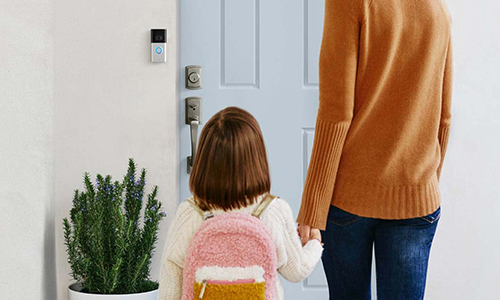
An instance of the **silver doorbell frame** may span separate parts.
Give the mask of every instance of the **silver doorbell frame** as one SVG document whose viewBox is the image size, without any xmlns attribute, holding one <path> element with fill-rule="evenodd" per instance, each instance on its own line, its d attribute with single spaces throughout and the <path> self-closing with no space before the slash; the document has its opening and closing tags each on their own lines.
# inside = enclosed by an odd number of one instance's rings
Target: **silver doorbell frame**
<svg viewBox="0 0 500 300">
<path fill-rule="evenodd" d="M 166 46 L 167 42 L 167 29 L 151 29 L 151 62 L 156 63 L 160 63 L 167 62 Z"/>
</svg>

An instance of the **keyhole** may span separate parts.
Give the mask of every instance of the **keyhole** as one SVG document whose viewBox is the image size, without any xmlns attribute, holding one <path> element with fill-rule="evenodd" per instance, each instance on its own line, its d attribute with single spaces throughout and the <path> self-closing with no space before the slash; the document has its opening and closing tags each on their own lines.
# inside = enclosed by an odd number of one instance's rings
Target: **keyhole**
<svg viewBox="0 0 500 300">
<path fill-rule="evenodd" d="M 193 83 L 197 83 L 199 80 L 199 74 L 195 72 L 191 72 L 193 73 L 190 73 L 188 77 L 190 82 Z"/>
</svg>

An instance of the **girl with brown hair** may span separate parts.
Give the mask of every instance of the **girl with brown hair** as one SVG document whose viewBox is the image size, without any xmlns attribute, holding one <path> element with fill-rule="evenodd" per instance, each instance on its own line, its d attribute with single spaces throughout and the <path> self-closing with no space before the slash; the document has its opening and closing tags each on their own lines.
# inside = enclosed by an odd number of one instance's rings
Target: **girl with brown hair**
<svg viewBox="0 0 500 300">
<path fill-rule="evenodd" d="M 258 123 L 250 113 L 237 107 L 227 107 L 214 115 L 206 124 L 202 130 L 189 184 L 194 200 L 199 207 L 216 215 L 238 211 L 250 214 L 270 192 L 271 185 L 266 150 L 263 137 Z M 303 247 L 296 231 L 292 210 L 285 200 L 278 198 L 272 202 L 261 219 L 269 230 L 276 246 L 277 258 L 277 271 L 286 279 L 293 282 L 298 282 L 309 276 L 320 259 L 322 252 L 321 237 L 318 232 Z M 163 256 L 160 277 L 159 300 L 181 299 L 183 271 L 187 250 L 193 237 L 203 221 L 195 206 L 189 201 L 184 201 L 180 205 L 169 229 L 167 244 Z M 276 299 L 283 299 L 283 289 L 279 279 L 276 285 Z"/>
</svg>

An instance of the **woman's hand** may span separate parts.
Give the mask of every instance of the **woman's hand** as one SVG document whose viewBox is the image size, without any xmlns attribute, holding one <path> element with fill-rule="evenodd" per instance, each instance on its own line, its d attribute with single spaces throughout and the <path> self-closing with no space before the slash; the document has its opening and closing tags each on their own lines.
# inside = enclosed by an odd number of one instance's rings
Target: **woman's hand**
<svg viewBox="0 0 500 300">
<path fill-rule="evenodd" d="M 303 224 L 299 224 L 298 227 L 298 233 L 301 240 L 303 246 L 311 239 L 317 239 L 321 242 L 321 235 L 320 230 L 316 228 L 312 228 L 308 225 Z"/>
</svg>

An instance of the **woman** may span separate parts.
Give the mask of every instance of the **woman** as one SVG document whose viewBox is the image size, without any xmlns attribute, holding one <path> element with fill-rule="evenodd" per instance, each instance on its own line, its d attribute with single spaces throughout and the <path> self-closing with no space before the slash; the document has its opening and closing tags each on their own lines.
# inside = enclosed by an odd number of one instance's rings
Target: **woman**
<svg viewBox="0 0 500 300">
<path fill-rule="evenodd" d="M 324 29 L 320 57 L 319 105 L 313 149 L 304 190 L 301 207 L 297 220 L 302 240 L 307 242 L 311 231 L 322 230 L 324 246 L 323 263 L 329 286 L 331 299 L 370 299 L 370 285 L 372 245 L 375 249 L 378 300 L 423 299 L 429 254 L 440 213 L 440 194 L 438 184 L 448 141 L 451 116 L 452 71 L 451 18 L 444 3 L 438 0 L 403 1 L 397 0 L 326 0 Z"/>
</svg>

